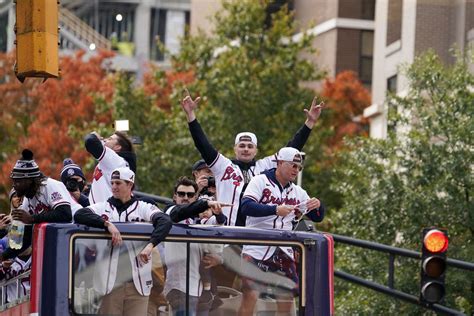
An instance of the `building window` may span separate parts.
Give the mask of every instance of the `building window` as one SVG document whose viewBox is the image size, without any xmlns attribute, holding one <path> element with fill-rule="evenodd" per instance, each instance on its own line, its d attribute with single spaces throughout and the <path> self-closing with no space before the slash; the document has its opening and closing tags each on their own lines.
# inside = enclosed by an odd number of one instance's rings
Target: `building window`
<svg viewBox="0 0 474 316">
<path fill-rule="evenodd" d="M 374 20 L 375 18 L 375 0 L 362 0 L 361 7 L 361 18 L 365 20 Z"/>
<path fill-rule="evenodd" d="M 402 16 L 403 0 L 389 0 L 388 13 L 387 33 L 386 36 L 386 47 L 393 43 L 401 39 Z"/>
<path fill-rule="evenodd" d="M 360 61 L 359 66 L 359 75 L 360 79 L 364 84 L 371 85 L 372 73 L 373 54 L 374 36 L 374 31 L 361 31 Z"/>
<path fill-rule="evenodd" d="M 163 61 L 165 56 L 158 46 L 158 41 L 162 44 L 170 54 L 175 54 L 179 52 L 179 44 L 180 38 L 186 35 L 186 29 L 188 28 L 190 21 L 190 11 L 185 11 L 162 9 L 153 9 L 151 13 L 150 47 L 150 59 L 154 60 Z"/>
<path fill-rule="evenodd" d="M 6 13 L 0 14 L 0 52 L 6 52 L 7 50 L 7 38 L 8 34 L 7 30 L 8 26 L 8 11 L 4 12 Z"/>
<path fill-rule="evenodd" d="M 391 93 L 396 93 L 397 91 L 397 75 L 396 75 L 389 77 L 387 80 L 387 91 Z"/>
</svg>

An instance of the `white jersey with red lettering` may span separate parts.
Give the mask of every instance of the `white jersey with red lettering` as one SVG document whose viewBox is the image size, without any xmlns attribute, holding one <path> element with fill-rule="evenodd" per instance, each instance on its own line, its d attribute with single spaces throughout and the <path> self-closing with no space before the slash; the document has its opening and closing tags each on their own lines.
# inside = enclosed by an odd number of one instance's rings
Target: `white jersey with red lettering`
<svg viewBox="0 0 474 316">
<path fill-rule="evenodd" d="M 247 172 L 242 170 L 239 166 L 233 163 L 230 159 L 219 153 L 213 163 L 209 166 L 214 175 L 216 184 L 217 196 L 217 201 L 228 204 L 233 206 L 223 208 L 223 212 L 227 217 L 226 225 L 234 226 L 237 218 L 237 214 L 239 207 L 241 194 L 247 178 L 247 183 L 252 178 L 266 170 L 271 169 L 276 167 L 276 159 L 275 155 L 270 156 L 257 160 L 254 166 L 251 167 Z"/>
<path fill-rule="evenodd" d="M 254 177 L 247 187 L 243 198 L 249 198 L 260 204 L 271 205 L 292 205 L 296 206 L 309 200 L 307 192 L 299 186 L 291 182 L 281 190 L 275 179 L 271 179 L 268 172 Z M 292 222 L 295 218 L 296 214 L 293 212 L 284 217 L 275 215 L 260 217 L 247 216 L 246 227 L 266 229 L 273 229 L 292 230 L 293 226 Z M 249 246 L 243 246 L 243 253 L 247 254 L 259 260 L 267 260 L 274 252 L 277 247 L 257 246 Z M 293 250 L 289 247 L 282 247 L 280 248 L 293 259 Z"/>
<path fill-rule="evenodd" d="M 17 289 L 17 283 L 12 283 L 7 286 L 7 302 L 13 302 L 17 299 L 25 296 L 29 293 L 30 289 L 30 278 L 28 275 L 27 277 L 20 279 L 18 285 L 19 286 Z M 12 265 L 7 269 L 5 269 L 5 279 L 9 280 L 31 269 L 31 256 L 25 261 L 24 261 L 17 257 L 13 259 Z"/>
<path fill-rule="evenodd" d="M 190 251 L 189 260 L 189 269 L 187 269 L 187 242 L 164 242 L 164 258 L 167 269 L 166 276 L 166 281 L 163 292 L 166 296 L 171 290 L 175 289 L 185 293 L 187 280 L 189 279 L 189 296 L 199 297 L 202 293 L 203 285 L 201 281 L 201 277 L 199 271 L 199 266 L 203 254 L 199 243 L 190 243 L 189 246 Z M 193 218 L 188 218 L 179 222 L 179 224 L 194 224 L 195 222 Z M 175 206 L 175 204 L 165 211 L 169 215 Z"/>
<path fill-rule="evenodd" d="M 41 184 L 37 194 L 31 198 L 24 197 L 23 202 L 20 208 L 30 213 L 31 215 L 40 213 L 51 210 L 60 205 L 69 205 L 73 214 L 82 206 L 74 200 L 62 182 L 47 177 Z"/>
<path fill-rule="evenodd" d="M 114 205 L 107 201 L 88 206 L 92 211 L 102 217 L 104 220 L 114 222 L 151 222 L 152 218 L 154 214 L 161 211 L 157 206 L 142 201 L 136 200 L 125 210 L 120 215 Z M 117 270 L 120 252 L 120 247 L 114 247 L 110 245 L 104 248 L 104 244 L 100 244 L 101 248 L 97 250 L 98 257 L 105 258 L 98 263 L 98 267 L 94 272 L 94 287 L 97 292 L 103 295 L 110 293 L 114 287 L 117 277 Z M 151 266 L 152 260 L 147 263 L 140 266 L 137 257 L 142 250 L 144 246 L 142 241 L 130 241 L 128 240 L 123 242 L 128 251 L 129 257 L 131 263 L 133 280 L 136 289 L 140 295 L 145 296 L 150 295 L 152 284 Z"/>
<path fill-rule="evenodd" d="M 100 157 L 99 157 L 97 166 L 95 168 L 89 196 L 89 200 L 90 204 L 93 204 L 105 201 L 112 196 L 111 183 L 111 174 L 116 168 L 125 167 L 129 167 L 129 165 L 125 159 L 117 154 L 113 149 L 103 146 L 103 151 Z"/>
</svg>

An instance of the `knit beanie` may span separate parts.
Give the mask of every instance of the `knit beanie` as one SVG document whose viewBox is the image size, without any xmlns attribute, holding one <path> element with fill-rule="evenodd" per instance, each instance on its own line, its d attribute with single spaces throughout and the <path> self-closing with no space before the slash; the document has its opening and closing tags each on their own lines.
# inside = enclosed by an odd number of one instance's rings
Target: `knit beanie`
<svg viewBox="0 0 474 316">
<path fill-rule="evenodd" d="M 33 159 L 33 152 L 28 149 L 24 149 L 22 152 L 22 157 L 16 163 L 11 173 L 10 178 L 14 179 L 31 178 L 36 178 L 41 176 L 41 173 L 37 164 Z"/>
<path fill-rule="evenodd" d="M 62 169 L 60 175 L 61 181 L 65 184 L 68 178 L 75 175 L 79 176 L 86 181 L 85 177 L 80 167 L 76 164 L 75 164 L 71 158 L 65 158 L 63 162 L 64 167 Z"/>
</svg>

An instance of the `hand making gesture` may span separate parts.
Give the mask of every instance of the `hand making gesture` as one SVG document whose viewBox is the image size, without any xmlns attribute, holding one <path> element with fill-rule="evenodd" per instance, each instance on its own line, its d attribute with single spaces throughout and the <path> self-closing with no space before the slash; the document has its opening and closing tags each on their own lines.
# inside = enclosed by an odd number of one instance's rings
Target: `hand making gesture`
<svg viewBox="0 0 474 316">
<path fill-rule="evenodd" d="M 192 122 L 196 117 L 195 116 L 194 110 L 196 109 L 198 104 L 201 99 L 202 98 L 198 97 L 194 100 L 192 99 L 190 93 L 185 87 L 184 92 L 185 90 L 185 96 L 181 102 L 181 105 L 183 109 L 186 114 L 188 122 Z"/>
<path fill-rule="evenodd" d="M 307 118 L 305 122 L 306 126 L 311 129 L 313 128 L 321 113 L 323 108 L 324 108 L 324 102 L 319 102 L 321 103 L 317 104 L 317 97 L 314 97 L 311 106 L 309 110 L 308 109 L 304 109 Z"/>
</svg>

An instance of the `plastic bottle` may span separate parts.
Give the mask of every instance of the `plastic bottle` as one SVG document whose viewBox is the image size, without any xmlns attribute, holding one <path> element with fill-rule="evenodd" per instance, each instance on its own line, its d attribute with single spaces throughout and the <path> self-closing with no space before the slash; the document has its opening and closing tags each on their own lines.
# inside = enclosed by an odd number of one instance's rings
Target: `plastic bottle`
<svg viewBox="0 0 474 316">
<path fill-rule="evenodd" d="M 23 244 L 24 227 L 25 227 L 24 223 L 22 221 L 16 220 L 12 220 L 12 221 L 8 235 L 9 247 L 13 249 L 21 249 Z"/>
</svg>

